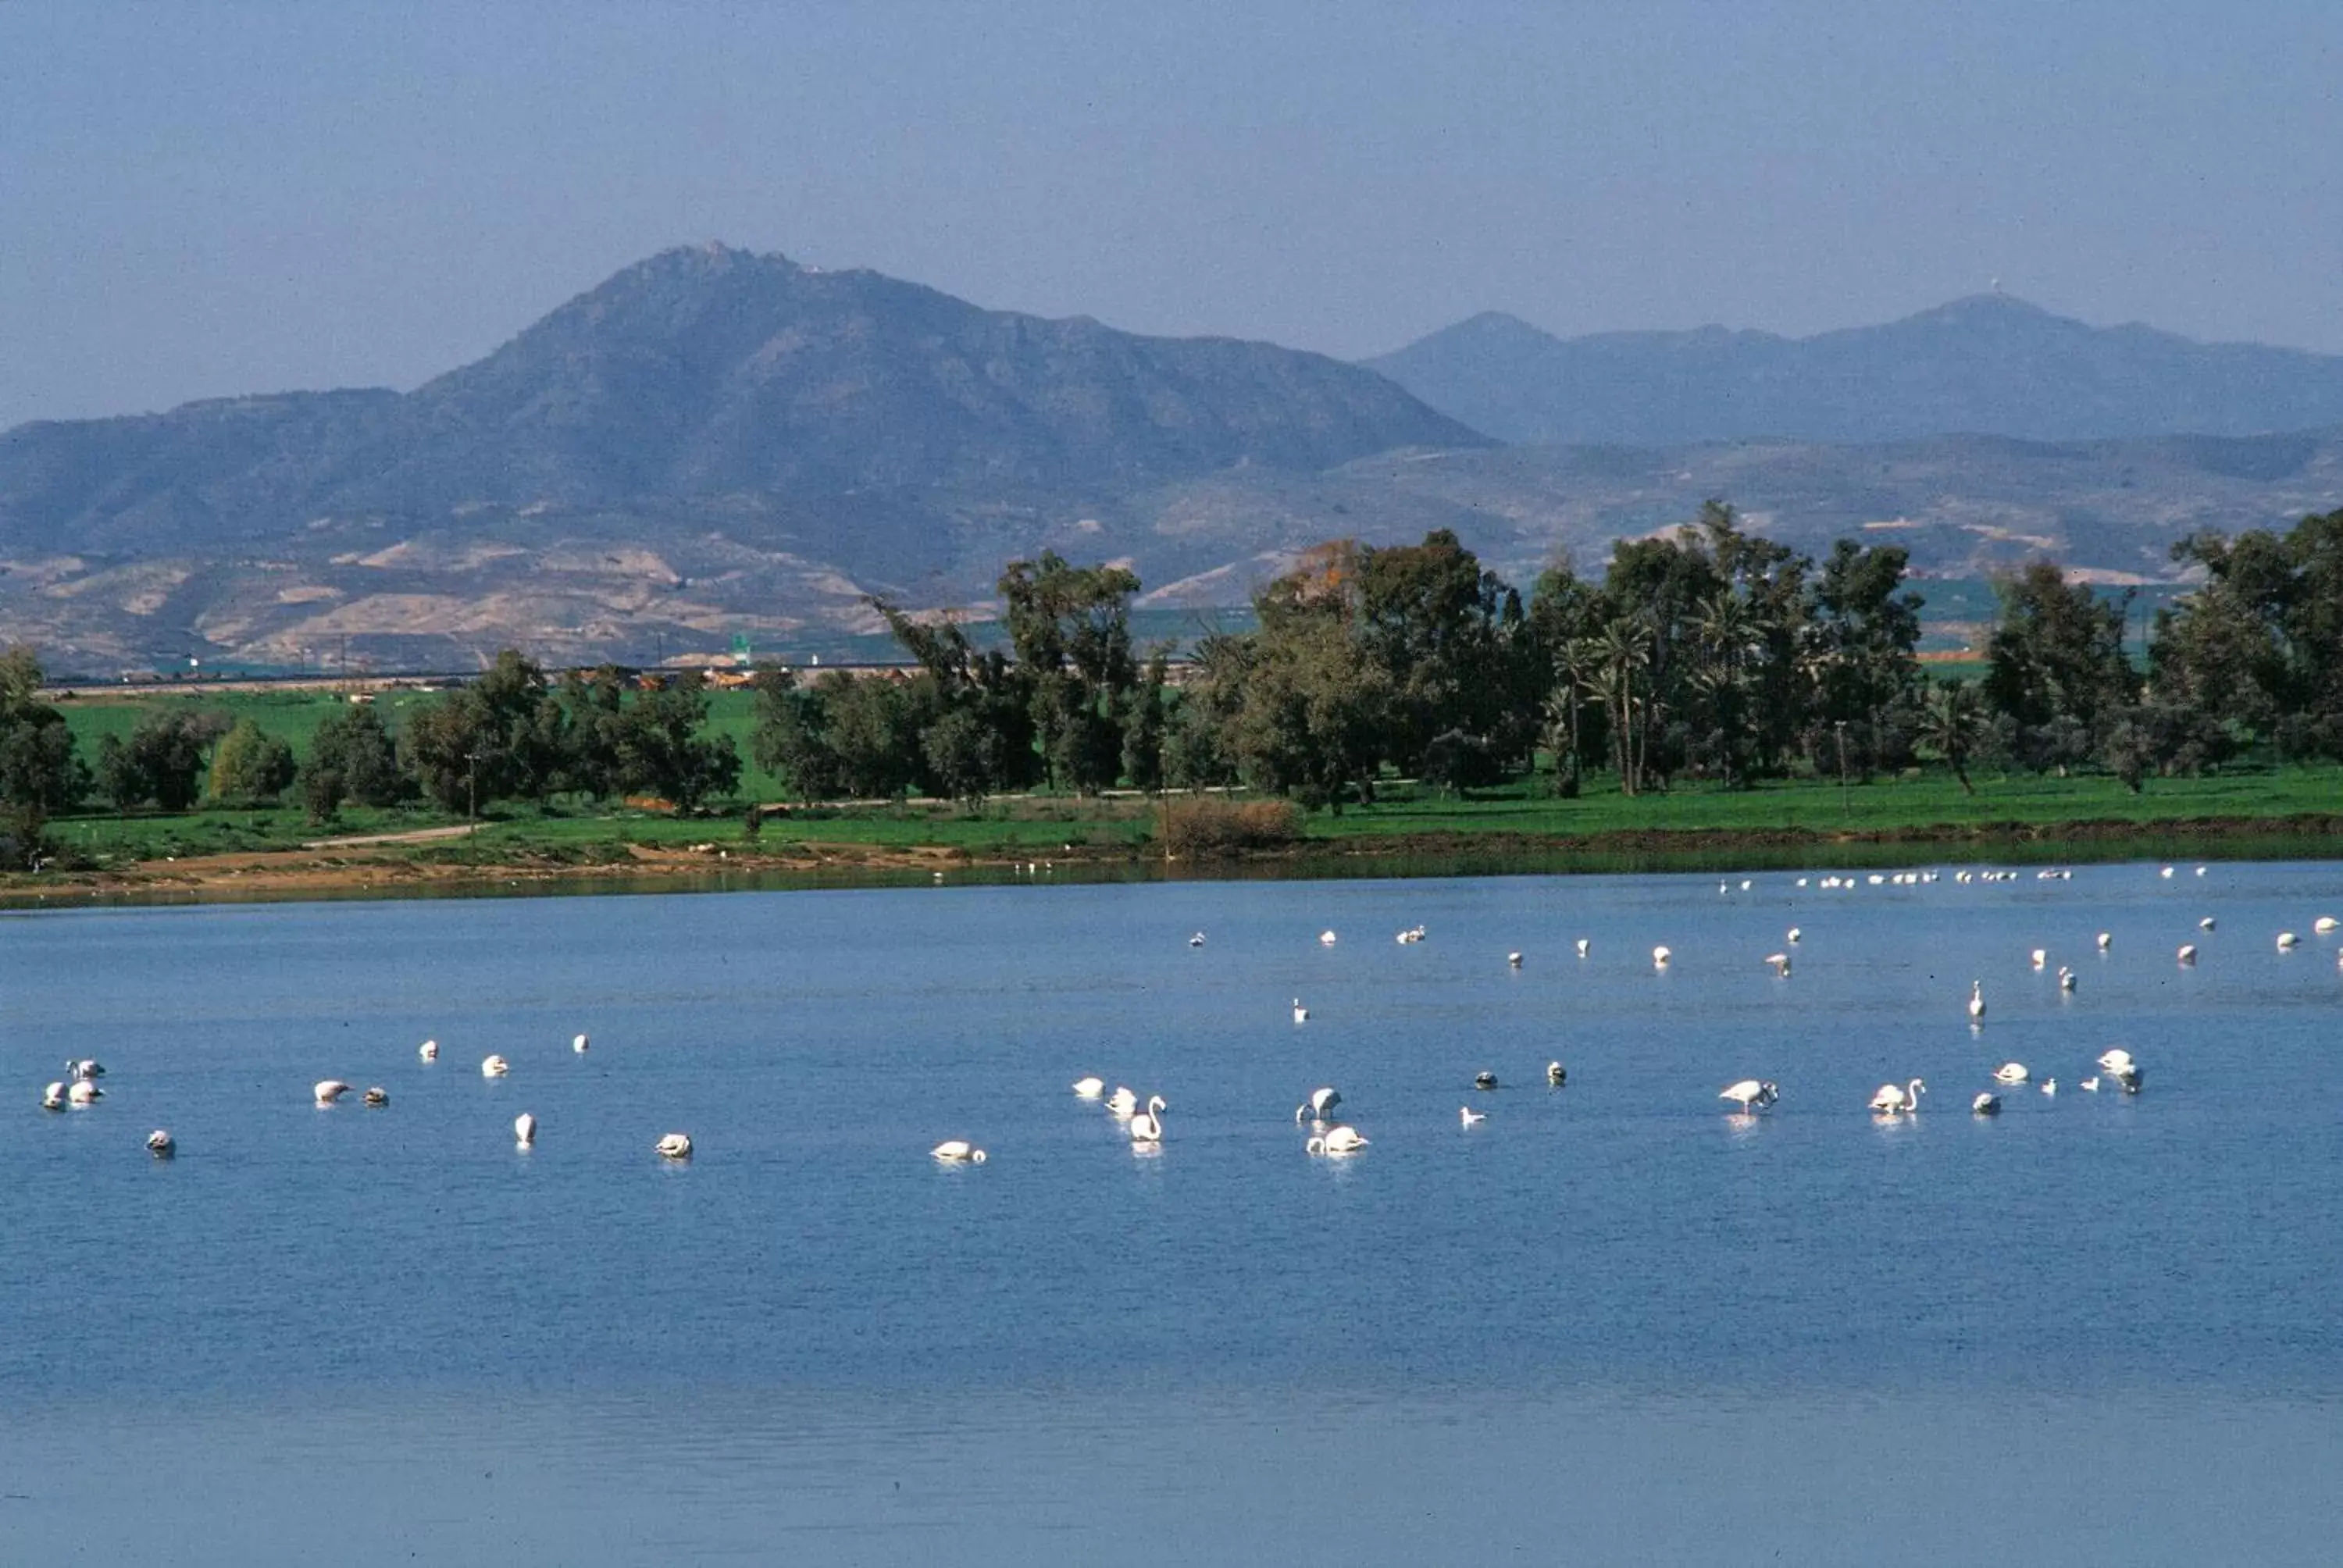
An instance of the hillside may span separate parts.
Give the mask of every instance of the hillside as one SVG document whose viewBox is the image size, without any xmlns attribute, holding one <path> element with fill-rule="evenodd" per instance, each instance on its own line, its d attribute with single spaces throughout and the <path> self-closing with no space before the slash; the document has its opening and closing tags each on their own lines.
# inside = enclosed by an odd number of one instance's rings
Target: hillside
<svg viewBox="0 0 2343 1568">
<path fill-rule="evenodd" d="M 1305 547 L 1333 536 L 1395 543 L 1447 526 L 1524 587 L 1556 550 L 1598 570 L 1613 539 L 1680 522 L 1710 496 L 1730 498 L 1765 531 L 1812 552 L 1849 533 L 1906 544 L 1922 572 L 1963 578 L 2041 553 L 2115 580 L 2169 576 L 2168 544 L 2192 528 L 2271 526 L 2343 505 L 2343 433 L 2041 442 L 1964 435 L 1856 445 L 1782 440 L 1495 447 L 1369 371 L 1259 344 L 1138 338 L 1097 325 L 995 313 L 871 273 L 818 273 L 776 257 L 706 248 L 657 256 L 556 311 L 487 358 L 407 393 L 360 391 L 226 399 L 138 418 L 26 426 L 0 437 L 0 640 L 32 639 L 57 668 L 86 675 L 185 663 L 461 668 L 510 645 L 558 662 L 704 656 L 743 636 L 763 655 L 831 649 L 876 625 L 864 596 L 883 592 L 919 606 L 981 605 L 1005 560 L 1052 548 L 1074 559 L 1127 561 L 1163 610 L 1237 604 Z"/>
<path fill-rule="evenodd" d="M 2235 436 L 2343 425 L 2343 357 L 2248 345 L 2205 344 L 2135 325 L 2099 329 L 1997 294 L 1958 300 L 1896 322 L 1796 338 L 1711 327 L 1691 331 L 1607 333 L 1563 340 L 1512 317 L 1484 313 L 1367 363 L 1437 408 L 1506 442 L 1664 444 L 1775 438 L 1840 442 L 1897 441 L 1959 432 L 2054 442 L 2190 433 Z"/>
</svg>

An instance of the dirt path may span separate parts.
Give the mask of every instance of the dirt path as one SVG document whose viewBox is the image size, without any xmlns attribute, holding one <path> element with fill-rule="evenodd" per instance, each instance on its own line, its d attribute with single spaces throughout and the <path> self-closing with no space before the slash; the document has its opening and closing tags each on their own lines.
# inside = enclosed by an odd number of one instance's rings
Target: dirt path
<svg viewBox="0 0 2343 1568">
<path fill-rule="evenodd" d="M 328 851 L 347 848 L 420 843 L 460 838 L 473 831 L 473 826 L 467 824 L 378 834 L 342 837 L 303 842 L 303 849 Z"/>
</svg>

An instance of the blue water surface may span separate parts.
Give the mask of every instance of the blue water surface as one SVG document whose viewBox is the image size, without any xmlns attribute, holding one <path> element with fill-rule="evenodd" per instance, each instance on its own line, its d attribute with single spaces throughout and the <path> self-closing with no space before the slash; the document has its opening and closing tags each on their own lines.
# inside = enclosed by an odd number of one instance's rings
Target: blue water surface
<svg viewBox="0 0 2343 1568">
<path fill-rule="evenodd" d="M 10 1561 L 641 1562 L 691 1557 L 875 1563 L 1699 1561 L 2330 1562 L 2343 1514 L 2343 1126 L 2322 1096 L 2343 1027 L 2343 972 L 2315 917 L 2343 909 L 2343 867 L 2077 868 L 2071 879 L 1797 889 L 1791 874 L 1414 881 L 1030 887 L 88 910 L 0 917 L 0 1555 Z M 1088 1072 L 1168 1100 L 1162 1151 L 1145 1156 L 1068 1085 Z M 1325 1082 L 1372 1145 L 1348 1161 L 1307 1157 L 1293 1105 Z M 39 1089 L 81 1055 L 109 1068 L 96 1108 L 44 1113 Z M 1782 1102 L 1756 1120 L 1728 1116 L 1716 1090 L 1745 1075 L 1778 1081 Z M 2078 1087 L 2116 1043 L 2147 1066 L 2142 1094 Z M 1864 1110 L 1878 1083 L 1928 1082 L 1919 1115 L 1882 1123 Z M 1967 1104 L 2011 1059 L 2033 1073 L 1989 1121 Z M 325 1077 L 387 1089 L 387 1109 L 310 1103 Z M 983 1167 L 939 1167 L 927 1149 L 958 1136 L 989 1150 Z M 688 1165 L 652 1153 L 667 1131 L 692 1135 Z M 152 1127 L 177 1137 L 176 1160 L 145 1154 Z"/>
</svg>

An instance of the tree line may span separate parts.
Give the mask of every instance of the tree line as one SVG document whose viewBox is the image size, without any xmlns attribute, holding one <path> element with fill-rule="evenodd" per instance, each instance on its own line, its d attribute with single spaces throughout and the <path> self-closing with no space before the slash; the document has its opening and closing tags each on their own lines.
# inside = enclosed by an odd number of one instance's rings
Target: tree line
<svg viewBox="0 0 2343 1568">
<path fill-rule="evenodd" d="M 174 708 L 145 714 L 126 737 L 105 736 L 85 761 L 59 709 L 39 699 L 42 674 L 32 650 L 17 647 L 0 656 L 0 865 L 22 865 L 38 855 L 46 819 L 77 807 L 183 811 L 206 799 L 226 806 L 273 806 L 295 789 L 314 820 L 329 823 L 347 803 L 378 808 L 427 799 L 447 813 L 472 815 L 501 799 L 548 803 L 565 794 L 596 800 L 649 794 L 690 811 L 736 790 L 742 764 L 729 736 L 708 733 L 709 699 L 701 676 L 685 672 L 644 685 L 614 666 L 553 678 L 513 649 L 503 652 L 477 680 L 409 713 L 397 735 L 374 704 L 341 707 L 318 723 L 306 759 L 252 719 Z"/>
<path fill-rule="evenodd" d="M 2139 658 L 2126 645 L 2130 592 L 2107 597 L 2039 561 L 1995 579 L 2000 610 L 1977 678 L 1929 678 L 1916 657 L 1922 606 L 1904 548 L 1841 538 L 1819 562 L 1749 529 L 1729 506 L 1713 502 L 1684 528 L 1615 543 L 1599 579 L 1555 560 L 1523 596 L 1443 528 L 1410 546 L 1327 543 L 1254 594 L 1252 629 L 1206 633 L 1176 673 L 1165 648 L 1135 648 L 1128 618 L 1141 582 L 1118 565 L 1075 566 L 1051 553 L 1009 565 L 999 582 L 1006 647 L 980 648 L 961 624 L 871 600 L 914 665 L 897 674 L 759 672 L 752 755 L 796 800 L 937 796 L 973 803 L 1007 791 L 1242 786 L 1324 809 L 1370 802 L 1393 774 L 1457 790 L 1529 774 L 1566 798 L 1599 773 L 1633 796 L 1694 779 L 1734 789 L 1797 774 L 1867 779 L 1933 760 L 1972 791 L 1972 769 L 2107 770 L 2138 790 L 2151 776 L 2210 769 L 2249 750 L 2285 759 L 2343 758 L 2343 511 L 2306 518 L 2288 531 L 2191 535 L 2171 552 L 2204 581 L 2155 618 Z M 742 763 L 729 738 L 710 732 L 706 687 L 689 673 L 642 689 L 615 667 L 558 677 L 508 649 L 473 683 L 411 713 L 396 736 L 373 707 L 342 709 L 319 725 L 306 759 L 252 721 L 168 710 L 81 759 L 28 648 L 0 658 L 0 859 L 35 854 L 45 818 L 94 800 L 120 810 L 273 801 L 296 789 L 314 817 L 421 799 L 468 815 L 492 802 L 652 794 L 692 811 L 737 791 Z"/>
<path fill-rule="evenodd" d="M 1522 595 L 1443 529 L 1411 546 L 1322 545 L 1253 597 L 1254 629 L 1203 635 L 1174 685 L 1162 653 L 1135 653 L 1127 622 L 1138 579 L 1119 568 L 1074 568 L 1053 555 L 1012 565 L 1000 582 L 1011 648 L 980 652 L 955 622 L 921 621 L 880 600 L 876 605 L 919 668 L 908 680 L 775 670 L 759 675 L 756 759 L 801 799 L 922 794 L 968 799 L 1039 785 L 1079 792 L 1241 785 L 1329 809 L 1373 801 L 1379 780 L 1394 774 L 1458 789 L 1534 773 L 1567 798 L 1598 772 L 1632 796 L 1690 779 L 1738 789 L 1792 775 L 1869 779 L 1934 760 L 1973 792 L 1970 770 L 2105 769 L 2137 790 L 2151 775 L 2199 771 L 2251 750 L 2288 759 L 2343 758 L 2343 512 L 2307 518 L 2287 534 L 2196 535 L 2173 548 L 2176 561 L 2204 568 L 2205 586 L 2156 617 L 2141 661 L 2125 646 L 2131 590 L 2109 597 L 2040 561 L 1995 579 L 1999 612 L 1976 678 L 1928 677 L 1917 657 L 1922 608 L 1903 548 L 1839 539 L 1820 562 L 1748 529 L 1730 507 L 1712 501 L 1694 522 L 1656 537 L 1618 540 L 1599 580 L 1558 559 Z"/>
</svg>

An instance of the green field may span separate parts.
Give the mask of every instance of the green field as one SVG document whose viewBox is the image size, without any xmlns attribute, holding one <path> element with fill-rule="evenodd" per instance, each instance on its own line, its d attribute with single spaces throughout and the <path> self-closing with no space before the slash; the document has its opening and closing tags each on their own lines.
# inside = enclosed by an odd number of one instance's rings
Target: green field
<svg viewBox="0 0 2343 1568">
<path fill-rule="evenodd" d="M 2151 780 L 2138 796 L 2106 776 L 1974 775 L 1975 796 L 1935 768 L 1843 788 L 1833 779 L 1772 781 L 1745 791 L 1694 786 L 1630 799 L 1599 777 L 1575 799 L 1554 799 L 1545 779 L 1453 797 L 1389 780 L 1374 807 L 1311 813 L 1305 837 L 1326 849 L 1374 853 L 1382 839 L 1397 853 L 1440 840 L 1498 835 L 1515 839 L 1632 839 L 1635 835 L 1718 834 L 1722 842 L 1761 843 L 1773 835 L 1927 838 L 1931 830 L 2055 836 L 2060 823 L 2137 824 L 2152 839 L 2157 824 L 2213 819 L 2246 821 L 2343 814 L 2343 769 L 2331 765 L 2237 766 L 2213 777 Z M 794 809 L 765 818 L 756 847 L 763 855 L 787 857 L 799 846 L 860 846 L 874 851 L 938 847 L 984 859 L 1044 857 L 1073 845 L 1087 858 L 1127 859 L 1141 852 L 1154 832 L 1151 803 L 1130 795 L 1093 800 L 1036 796 L 997 799 L 975 813 L 953 806 L 886 803 Z M 51 839 L 75 860 L 108 865 L 167 857 L 294 849 L 323 839 L 447 826 L 461 820 L 421 805 L 379 811 L 351 809 L 329 829 L 312 825 L 297 807 L 116 816 L 90 810 L 53 822 Z M 589 865 L 625 857 L 628 846 L 744 845 L 739 812 L 693 819 L 578 802 L 546 809 L 500 803 L 471 839 L 366 850 L 433 859 L 541 859 Z M 327 692 L 214 692 L 129 699 L 102 693 L 61 703 L 86 758 L 103 735 L 126 733 L 144 710 L 175 705 L 248 717 L 305 752 L 318 722 L 340 699 Z M 712 720 L 747 753 L 755 702 L 746 691 L 714 694 Z M 778 801 L 777 783 L 750 765 L 744 775 L 743 796 Z M 432 696 L 409 690 L 381 695 L 389 717 Z"/>
</svg>

